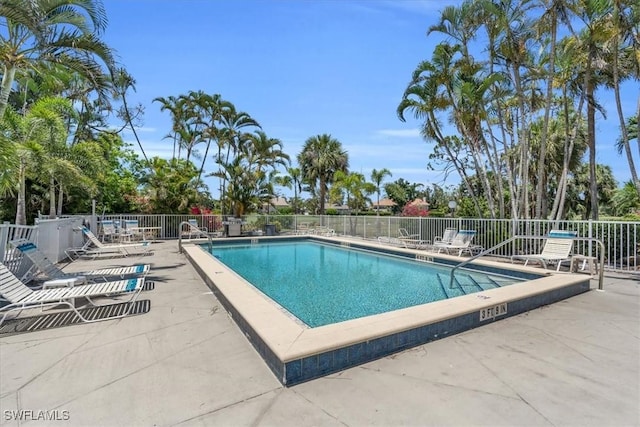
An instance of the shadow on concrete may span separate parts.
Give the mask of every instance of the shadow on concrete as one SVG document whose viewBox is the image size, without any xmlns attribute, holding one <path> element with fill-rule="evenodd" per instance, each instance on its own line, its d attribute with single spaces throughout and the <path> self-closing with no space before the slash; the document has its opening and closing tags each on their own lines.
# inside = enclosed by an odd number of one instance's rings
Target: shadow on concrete
<svg viewBox="0 0 640 427">
<path fill-rule="evenodd" d="M 28 317 L 8 320 L 0 327 L 0 336 L 4 336 L 29 332 L 45 330 L 85 323 L 72 311 L 64 311 Z M 124 303 L 111 304 L 95 307 L 90 307 L 79 310 L 84 317 L 90 320 L 95 320 L 112 318 L 124 314 L 129 308 L 129 302 L 122 302 Z M 150 300 L 139 300 L 134 303 L 128 316 L 132 316 L 144 314 L 149 312 L 151 307 Z"/>
</svg>

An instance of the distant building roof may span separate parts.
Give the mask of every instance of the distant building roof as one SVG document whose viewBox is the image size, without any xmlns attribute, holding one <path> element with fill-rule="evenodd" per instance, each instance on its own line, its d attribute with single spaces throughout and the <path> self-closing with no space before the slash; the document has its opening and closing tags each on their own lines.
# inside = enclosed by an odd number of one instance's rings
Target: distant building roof
<svg viewBox="0 0 640 427">
<path fill-rule="evenodd" d="M 393 200 L 386 198 L 384 198 L 380 200 L 379 203 L 373 203 L 372 205 L 374 208 L 379 206 L 380 208 L 384 208 L 396 206 L 397 205 Z"/>
<path fill-rule="evenodd" d="M 287 207 L 290 205 L 284 197 L 276 197 L 271 199 L 270 200 L 270 204 L 276 207 Z"/>
<path fill-rule="evenodd" d="M 415 200 L 409 203 L 410 205 L 418 207 L 423 207 L 428 208 L 430 204 L 425 200 L 424 199 L 416 198 Z"/>
<path fill-rule="evenodd" d="M 340 205 L 332 203 L 327 206 L 326 205 L 326 209 L 345 210 L 349 210 L 350 208 L 346 205 Z"/>
</svg>

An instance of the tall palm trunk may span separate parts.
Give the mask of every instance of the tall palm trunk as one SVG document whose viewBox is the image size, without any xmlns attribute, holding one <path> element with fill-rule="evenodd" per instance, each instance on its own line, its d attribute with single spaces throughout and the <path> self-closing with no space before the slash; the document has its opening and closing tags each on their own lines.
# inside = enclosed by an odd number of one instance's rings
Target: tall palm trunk
<svg viewBox="0 0 640 427">
<path fill-rule="evenodd" d="M 542 179 L 547 176 L 545 169 L 547 146 L 547 139 L 553 94 L 553 79 L 555 72 L 556 41 L 557 35 L 557 19 L 556 14 L 554 11 L 551 18 L 551 36 L 549 66 L 547 76 L 547 80 L 546 97 L 543 124 L 540 146 L 538 169 L 538 175 L 539 179 L 536 191 L 536 196 L 535 219 L 543 219 L 547 214 L 546 203 L 542 202 L 547 199 L 544 196 L 546 185 L 546 179 Z"/>
<path fill-rule="evenodd" d="M 18 169 L 19 188 L 17 202 L 15 225 L 26 225 L 26 164 L 24 160 L 20 160 L 19 171 Z"/>
<path fill-rule="evenodd" d="M 16 71 L 16 67 L 10 64 L 5 64 L 4 69 L 2 81 L 0 91 L 0 120 L 3 116 L 8 104 L 8 100 L 14 80 Z"/>
<path fill-rule="evenodd" d="M 585 88 L 587 100 L 587 134 L 589 151 L 590 193 L 590 203 L 591 219 L 598 220 L 599 215 L 598 206 L 598 187 L 596 171 L 596 149 L 595 126 L 595 101 L 594 96 L 595 86 L 594 77 L 592 74 L 592 63 L 595 57 L 595 46 L 590 42 L 589 49 L 589 53 L 586 70 L 586 83 Z"/>
<path fill-rule="evenodd" d="M 53 174 L 50 175 L 49 192 L 49 218 L 51 219 L 55 219 L 56 215 L 56 202 L 55 179 L 53 175 Z"/>
<path fill-rule="evenodd" d="M 527 114 L 524 100 L 526 96 L 522 87 L 522 82 L 519 68 L 521 64 L 514 62 L 512 67 L 518 107 L 520 115 L 520 129 L 518 135 L 518 141 L 520 148 L 520 160 L 521 164 L 520 175 L 520 181 L 521 187 L 519 192 L 521 205 L 520 210 L 520 214 L 522 218 L 527 219 L 530 217 L 529 202 L 529 169 L 526 165 L 528 164 L 529 146 L 529 141 L 527 131 L 528 127 Z"/>
<path fill-rule="evenodd" d="M 64 190 L 62 184 L 60 184 L 58 193 L 59 191 L 57 202 L 57 216 L 60 217 L 62 216 Z"/>
<path fill-rule="evenodd" d="M 561 220 L 564 214 L 567 188 L 567 182 L 569 171 L 569 167 L 576 139 L 580 129 L 582 116 L 581 112 L 585 101 L 586 95 L 584 92 L 581 94 L 578 107 L 575 114 L 577 118 L 571 129 L 568 93 L 565 85 L 562 98 L 564 101 L 565 139 L 563 162 L 563 166 L 550 217 L 556 220 Z"/>
<path fill-rule="evenodd" d="M 323 176 L 320 178 L 319 187 L 319 213 L 320 215 L 324 215 L 325 208 L 326 186 L 326 182 Z"/>
<path fill-rule="evenodd" d="M 613 79 L 615 99 L 622 137 L 622 142 L 628 162 L 632 179 L 639 196 L 640 194 L 640 183 L 629 143 L 629 137 L 622 108 L 620 93 L 619 70 L 619 53 L 620 29 L 618 26 L 614 31 L 613 56 Z M 616 25 L 619 21 L 619 5 L 617 1 L 614 1 L 614 19 Z M 640 104 L 640 99 L 638 101 Z"/>
</svg>

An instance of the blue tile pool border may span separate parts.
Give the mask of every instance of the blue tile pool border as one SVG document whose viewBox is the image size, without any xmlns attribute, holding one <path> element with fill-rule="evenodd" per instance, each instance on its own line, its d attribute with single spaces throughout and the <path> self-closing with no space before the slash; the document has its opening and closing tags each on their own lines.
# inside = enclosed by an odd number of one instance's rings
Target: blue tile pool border
<svg viewBox="0 0 640 427">
<path fill-rule="evenodd" d="M 481 321 L 478 311 L 465 314 L 442 321 L 429 324 L 382 337 L 284 363 L 285 380 L 283 385 L 293 385 L 320 377 L 384 357 L 388 355 L 485 325 L 563 300 L 588 291 L 591 287 L 587 278 L 584 282 L 554 290 L 549 292 L 512 301 L 507 304 L 507 313 L 489 320 Z"/>
<path fill-rule="evenodd" d="M 197 263 L 192 261 L 187 252 L 187 256 L 198 273 L 203 279 L 249 341 L 283 385 L 290 386 L 311 380 L 393 354 L 398 352 L 504 319 L 587 292 L 590 288 L 590 278 L 574 284 L 514 300 L 507 303 L 506 313 L 481 322 L 478 310 L 441 321 L 425 324 L 418 327 L 393 333 L 373 339 L 356 343 L 328 351 L 284 362 L 276 355 L 229 301 Z M 403 256 L 410 258 L 416 256 L 386 248 L 380 248 L 380 252 Z M 278 241 L 297 241 L 309 239 L 308 235 L 303 237 L 279 238 Z M 234 239 L 232 243 L 255 243 L 248 239 Z M 373 249 L 365 245 L 351 244 L 349 246 L 367 250 Z M 535 279 L 543 276 L 527 273 L 525 278 Z M 513 270 L 503 269 L 512 274 Z M 490 266 L 486 271 L 494 270 Z M 325 243 L 324 239 L 316 239 Z"/>
</svg>

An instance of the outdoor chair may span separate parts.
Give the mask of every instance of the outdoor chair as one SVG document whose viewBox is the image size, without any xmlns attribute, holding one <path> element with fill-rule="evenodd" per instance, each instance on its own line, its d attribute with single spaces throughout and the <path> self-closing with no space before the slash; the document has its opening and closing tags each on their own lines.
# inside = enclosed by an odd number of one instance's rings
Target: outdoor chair
<svg viewBox="0 0 640 427">
<path fill-rule="evenodd" d="M 323 236 L 332 237 L 336 235 L 335 230 L 330 228 L 326 226 L 316 226 L 312 231 L 313 234 Z"/>
<path fill-rule="evenodd" d="M 380 236 L 378 239 L 378 243 L 386 245 L 390 245 L 410 249 L 425 249 L 430 247 L 430 242 L 417 239 L 406 239 L 387 237 Z"/>
<path fill-rule="evenodd" d="M 450 243 L 440 242 L 434 242 L 432 246 L 432 250 L 436 250 L 438 254 L 442 251 L 449 253 L 454 252 L 458 252 L 458 256 L 460 256 L 465 252 L 472 253 L 471 243 L 476 234 L 476 230 L 459 230 L 453 238 Z"/>
<path fill-rule="evenodd" d="M 297 235 L 303 235 L 310 234 L 312 229 L 310 227 L 308 223 L 299 223 L 296 228 L 295 233 Z"/>
<path fill-rule="evenodd" d="M 20 239 L 9 242 L 28 258 L 42 274 L 48 280 L 58 280 L 75 278 L 83 281 L 85 280 L 90 282 L 101 281 L 107 281 L 132 277 L 145 277 L 148 273 L 150 269 L 150 264 L 142 264 L 130 266 L 110 268 L 79 272 L 68 273 L 63 271 L 50 260 L 45 255 L 35 244 L 25 239 Z"/>
<path fill-rule="evenodd" d="M 406 228 L 400 228 L 398 229 L 399 237 L 397 238 L 404 239 L 415 239 L 419 237 L 421 235 L 417 234 L 409 234 Z"/>
<path fill-rule="evenodd" d="M 143 234 L 141 228 L 140 230 L 139 222 L 136 218 L 132 220 L 124 220 L 124 231 L 129 240 L 143 240 Z"/>
<path fill-rule="evenodd" d="M 455 228 L 446 228 L 444 231 L 442 236 L 438 236 L 434 237 L 434 244 L 448 244 L 452 243 L 452 242 L 455 237 L 457 233 L 457 229 Z"/>
<path fill-rule="evenodd" d="M 118 257 L 125 257 L 132 254 L 131 250 L 137 251 L 137 254 L 145 255 L 151 251 L 151 242 L 123 243 L 106 244 L 100 241 L 91 230 L 83 226 L 81 230 L 86 240 L 85 244 L 79 248 L 68 248 L 65 252 L 70 259 L 74 259 L 79 257 L 88 258 L 95 258 L 103 256 Z"/>
<path fill-rule="evenodd" d="M 34 290 L 28 287 L 15 276 L 4 264 L 0 263 L 0 300 L 5 301 L 6 305 L 0 307 L 0 326 L 4 321 L 8 314 L 14 311 L 52 306 L 66 305 L 69 309 L 68 311 L 76 314 L 80 320 L 87 323 L 124 317 L 129 314 L 145 283 L 145 279 L 141 278 L 99 283 L 68 287 L 60 287 L 38 290 Z M 120 314 L 92 319 L 85 317 L 76 306 L 76 298 L 86 298 L 89 304 L 96 307 L 108 307 L 109 305 L 98 305 L 91 299 L 97 297 L 115 297 L 124 294 L 131 294 L 131 298 L 126 301 L 128 308 Z M 67 284 L 74 285 L 70 280 Z"/>
<path fill-rule="evenodd" d="M 513 255 L 511 258 L 512 262 L 515 260 L 524 260 L 525 267 L 531 261 L 539 262 L 546 270 L 548 264 L 557 263 L 556 271 L 560 270 L 562 262 L 571 261 L 571 255 L 573 248 L 574 242 L 573 238 L 577 237 L 577 232 L 560 230 L 551 230 L 549 233 L 541 252 L 537 254 L 519 255 Z"/>
<path fill-rule="evenodd" d="M 118 240 L 119 238 L 116 226 L 113 220 L 101 220 L 101 241 L 103 242 L 107 241 L 114 242 Z"/>
</svg>

